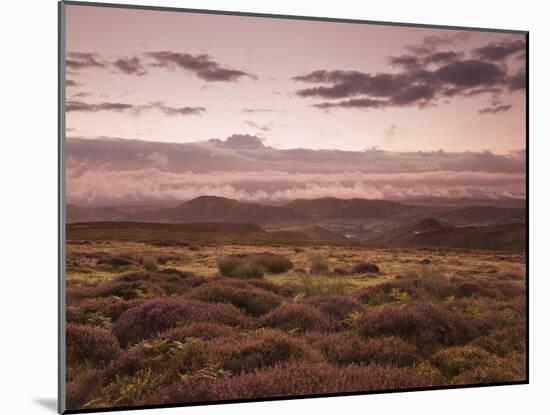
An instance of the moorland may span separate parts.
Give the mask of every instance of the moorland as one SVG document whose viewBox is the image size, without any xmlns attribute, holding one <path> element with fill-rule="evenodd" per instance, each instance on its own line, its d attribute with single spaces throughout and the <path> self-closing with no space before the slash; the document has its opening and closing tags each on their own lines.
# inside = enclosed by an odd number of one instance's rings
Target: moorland
<svg viewBox="0 0 550 415">
<path fill-rule="evenodd" d="M 68 206 L 66 263 L 67 301 L 67 396 L 69 409 L 177 403 L 418 388 L 449 385 L 507 383 L 526 380 L 526 246 L 525 207 L 521 204 L 500 206 L 483 201 L 474 204 L 380 201 L 327 199 L 297 200 L 284 205 L 260 205 L 207 196 L 172 206 L 90 207 Z"/>
</svg>

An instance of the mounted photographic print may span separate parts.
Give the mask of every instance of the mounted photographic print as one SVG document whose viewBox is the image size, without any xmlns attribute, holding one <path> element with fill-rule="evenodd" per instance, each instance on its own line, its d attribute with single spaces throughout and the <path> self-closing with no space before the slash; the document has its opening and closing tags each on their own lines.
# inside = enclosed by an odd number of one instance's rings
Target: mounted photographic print
<svg viewBox="0 0 550 415">
<path fill-rule="evenodd" d="M 102 4 L 61 2 L 60 15 L 60 412 L 158 407 L 527 383 L 527 32 Z"/>
</svg>

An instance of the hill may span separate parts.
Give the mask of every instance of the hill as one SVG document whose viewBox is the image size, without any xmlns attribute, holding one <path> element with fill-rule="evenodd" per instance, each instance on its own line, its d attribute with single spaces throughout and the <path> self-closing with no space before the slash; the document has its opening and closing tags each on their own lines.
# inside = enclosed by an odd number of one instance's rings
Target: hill
<svg viewBox="0 0 550 415">
<path fill-rule="evenodd" d="M 370 245 L 392 246 L 437 247 L 476 249 L 509 250 L 524 251 L 526 246 L 526 227 L 524 223 L 516 223 L 501 225 L 456 227 L 440 223 L 433 218 L 429 218 L 408 226 L 404 226 L 371 238 L 366 242 Z"/>
<path fill-rule="evenodd" d="M 522 207 L 506 207 L 508 208 L 480 205 L 472 205 L 474 206 L 459 207 L 436 211 L 432 214 L 437 220 L 447 222 L 456 225 L 491 225 L 511 223 L 526 222 L 526 209 Z"/>
<path fill-rule="evenodd" d="M 162 220 L 179 221 L 226 221 L 239 222 L 246 221 L 261 225 L 290 225 L 302 223 L 307 220 L 303 214 L 283 206 L 275 206 L 263 205 L 255 203 L 246 203 L 231 199 L 213 196 L 202 196 L 191 200 L 173 208 L 169 208 L 157 213 Z"/>
<path fill-rule="evenodd" d="M 418 213 L 426 210 L 426 208 L 419 206 L 410 206 L 395 202 L 383 200 L 353 199 L 320 198 L 318 199 L 298 199 L 285 205 L 285 206 L 310 217 L 319 220 L 339 218 L 340 219 L 359 219 L 376 218 L 374 219 L 388 218 L 400 215 Z"/>
<path fill-rule="evenodd" d="M 344 242 L 349 240 L 344 236 L 316 225 L 307 225 L 309 226 L 294 227 L 276 230 L 269 233 L 275 237 L 286 238 L 300 240 L 334 241 L 339 241 Z"/>
</svg>

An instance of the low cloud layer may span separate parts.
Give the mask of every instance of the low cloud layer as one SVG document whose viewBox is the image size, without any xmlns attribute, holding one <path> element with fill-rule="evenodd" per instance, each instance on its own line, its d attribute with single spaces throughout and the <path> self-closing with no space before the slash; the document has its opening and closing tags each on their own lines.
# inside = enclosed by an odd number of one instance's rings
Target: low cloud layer
<svg viewBox="0 0 550 415">
<path fill-rule="evenodd" d="M 183 201 L 205 195 L 214 195 L 252 202 L 281 203 L 300 198 L 310 199 L 324 197 L 382 199 L 404 199 L 416 197 L 431 197 L 524 198 L 524 175 L 518 174 L 465 172 L 461 173 L 442 171 L 426 173 L 384 174 L 369 174 L 361 172 L 349 172 L 325 174 L 290 173 L 269 171 L 237 172 L 213 171 L 205 174 L 188 172 L 174 173 L 163 171 L 159 168 L 125 171 L 113 170 L 106 167 L 83 169 L 81 165 L 71 160 L 67 172 L 67 202 L 79 205 L 98 205 L 156 201 Z M 162 164 L 165 160 L 157 155 L 152 164 Z"/>
<path fill-rule="evenodd" d="M 522 149 L 506 155 L 498 155 L 488 152 L 467 152 L 463 153 L 429 152 L 396 153 L 377 150 L 360 152 L 300 149 L 280 150 L 265 146 L 261 138 L 244 134 L 236 134 L 224 140 L 212 139 L 207 141 L 183 144 L 146 142 L 135 140 L 107 139 L 69 139 L 67 143 L 67 195 L 69 203 L 88 205 L 115 204 L 164 200 L 182 201 L 203 195 L 216 195 L 247 201 L 278 203 L 298 198 L 334 197 L 387 198 L 397 199 L 415 197 L 484 197 L 491 198 L 512 197 L 525 198 L 525 153 Z"/>
<path fill-rule="evenodd" d="M 526 47 L 524 40 L 512 39 L 478 48 L 468 52 L 458 50 L 442 49 L 456 46 L 458 39 L 429 36 L 419 45 L 410 45 L 404 48 L 410 53 L 388 57 L 388 63 L 396 70 L 391 72 L 368 73 L 352 70 L 317 70 L 293 77 L 294 81 L 313 86 L 296 90 L 296 95 L 305 98 L 318 98 L 326 100 L 310 105 L 323 110 L 342 108 L 376 109 L 407 106 L 424 107 L 436 105 L 441 101 L 460 96 L 465 97 L 488 93 L 498 97 L 525 88 L 525 68 L 521 64 L 518 69 L 512 70 L 506 60 L 524 53 Z"/>
</svg>

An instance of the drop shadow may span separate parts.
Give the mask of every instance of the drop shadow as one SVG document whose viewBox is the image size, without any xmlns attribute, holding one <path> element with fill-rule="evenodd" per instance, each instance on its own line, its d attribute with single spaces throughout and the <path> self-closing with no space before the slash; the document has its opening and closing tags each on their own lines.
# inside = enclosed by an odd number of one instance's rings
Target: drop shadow
<svg viewBox="0 0 550 415">
<path fill-rule="evenodd" d="M 57 413 L 57 399 L 53 398 L 36 398 L 35 397 L 34 402 L 43 407 L 53 412 Z"/>
</svg>

